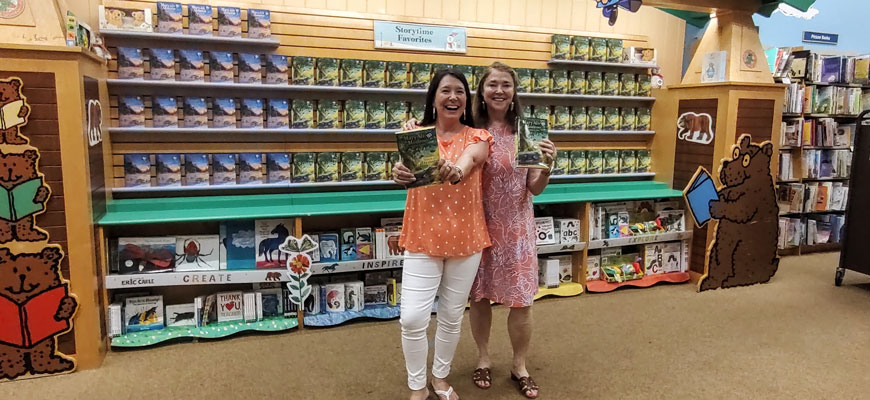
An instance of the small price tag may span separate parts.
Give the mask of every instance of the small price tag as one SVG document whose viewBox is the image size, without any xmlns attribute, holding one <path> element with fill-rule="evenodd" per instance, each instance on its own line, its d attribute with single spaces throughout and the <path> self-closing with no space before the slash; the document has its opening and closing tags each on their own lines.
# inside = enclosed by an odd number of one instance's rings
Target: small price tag
<svg viewBox="0 0 870 400">
<path fill-rule="evenodd" d="M 782 79 L 782 83 L 787 85 L 792 83 L 789 77 L 783 77 Z"/>
</svg>

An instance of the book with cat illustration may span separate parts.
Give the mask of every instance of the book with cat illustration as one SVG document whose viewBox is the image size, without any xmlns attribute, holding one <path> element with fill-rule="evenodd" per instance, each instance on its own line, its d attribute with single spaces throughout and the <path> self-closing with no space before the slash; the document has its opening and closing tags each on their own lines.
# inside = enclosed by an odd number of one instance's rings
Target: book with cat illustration
<svg viewBox="0 0 870 400">
<path fill-rule="evenodd" d="M 438 164 L 440 157 L 436 132 L 434 127 L 426 127 L 396 133 L 396 139 L 399 153 L 400 153 L 403 165 L 409 169 L 415 176 L 416 180 L 406 187 L 413 188 L 429 185 L 442 183 L 438 171 Z"/>
<path fill-rule="evenodd" d="M 539 143 L 548 138 L 548 120 L 529 118 L 527 119 L 518 119 L 519 126 L 517 138 L 517 154 L 516 159 L 518 168 L 534 168 L 545 169 L 549 168 L 549 164 L 540 148 Z"/>
</svg>

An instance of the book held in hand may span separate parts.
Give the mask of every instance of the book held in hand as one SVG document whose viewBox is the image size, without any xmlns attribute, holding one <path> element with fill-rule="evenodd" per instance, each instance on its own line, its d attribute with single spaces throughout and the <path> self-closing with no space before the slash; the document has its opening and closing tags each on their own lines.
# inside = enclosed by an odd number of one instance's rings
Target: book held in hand
<svg viewBox="0 0 870 400">
<path fill-rule="evenodd" d="M 550 167 L 547 161 L 539 146 L 540 142 L 548 138 L 548 120 L 529 118 L 519 120 L 519 126 L 517 138 L 518 143 L 517 154 L 517 167 L 522 168 L 535 168 L 546 169 Z"/>
<path fill-rule="evenodd" d="M 718 201 L 719 195 L 712 179 L 708 172 L 703 167 L 699 167 L 699 169 L 695 176 L 685 191 L 684 196 L 697 226 L 702 227 L 712 218 L 710 214 L 710 201 Z"/>
<path fill-rule="evenodd" d="M 51 336 L 67 330 L 70 323 L 65 319 L 57 320 L 55 316 L 63 299 L 68 296 L 68 285 L 61 285 L 42 292 L 35 296 L 29 298 L 20 304 L 0 294 L 0 318 L 3 322 L 0 326 L 0 343 L 9 344 L 18 347 L 30 347 Z"/>
<path fill-rule="evenodd" d="M 440 159 L 440 155 L 435 127 L 426 127 L 417 129 L 399 132 L 396 133 L 396 139 L 399 152 L 404 166 L 408 168 L 415 176 L 416 180 L 406 187 L 413 188 L 429 185 L 442 183 L 438 174 L 438 163 Z"/>
</svg>

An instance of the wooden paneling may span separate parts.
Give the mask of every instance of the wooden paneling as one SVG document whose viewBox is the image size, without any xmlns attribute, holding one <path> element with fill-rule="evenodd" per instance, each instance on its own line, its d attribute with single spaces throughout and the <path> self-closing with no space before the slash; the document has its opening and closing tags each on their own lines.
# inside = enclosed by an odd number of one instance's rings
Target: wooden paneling
<svg viewBox="0 0 870 400">
<path fill-rule="evenodd" d="M 739 99 L 737 113 L 737 128 L 736 133 L 737 137 L 745 133 L 751 134 L 753 143 L 760 143 L 764 141 L 771 140 L 771 136 L 773 128 L 774 108 L 774 100 L 754 99 Z"/>
</svg>

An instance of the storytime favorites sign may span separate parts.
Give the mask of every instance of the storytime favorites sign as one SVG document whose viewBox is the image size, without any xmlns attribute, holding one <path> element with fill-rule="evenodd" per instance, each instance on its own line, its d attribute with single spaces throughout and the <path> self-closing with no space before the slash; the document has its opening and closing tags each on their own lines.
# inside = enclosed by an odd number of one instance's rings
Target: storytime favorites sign
<svg viewBox="0 0 870 400">
<path fill-rule="evenodd" d="M 462 27 L 455 27 L 399 23 L 383 21 L 374 21 L 374 47 L 383 49 L 428 51 L 456 53 L 466 53 L 466 30 Z"/>
</svg>

